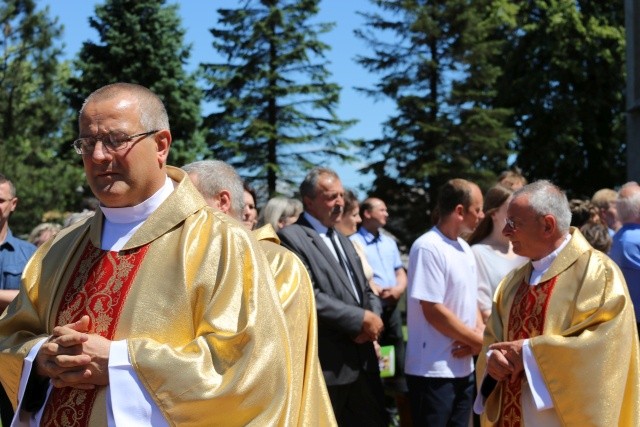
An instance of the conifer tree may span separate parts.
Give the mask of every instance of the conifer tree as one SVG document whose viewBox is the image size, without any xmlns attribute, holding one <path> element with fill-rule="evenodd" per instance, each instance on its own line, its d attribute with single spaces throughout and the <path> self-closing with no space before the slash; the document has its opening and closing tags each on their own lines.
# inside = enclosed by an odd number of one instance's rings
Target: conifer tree
<svg viewBox="0 0 640 427">
<path fill-rule="evenodd" d="M 214 156 L 227 161 L 236 166 L 253 181 L 265 181 L 270 196 L 277 192 L 277 183 L 298 183 L 305 168 L 326 163 L 328 156 L 347 157 L 349 142 L 340 134 L 354 122 L 339 119 L 336 114 L 340 87 L 330 82 L 324 53 L 329 47 L 319 40 L 319 36 L 331 30 L 332 24 L 314 22 L 320 0 L 243 0 L 237 9 L 218 9 L 219 17 L 218 26 L 211 29 L 214 49 L 222 56 L 221 62 L 202 64 L 207 87 L 206 99 L 217 105 L 218 109 L 206 117 L 207 141 Z"/>
<path fill-rule="evenodd" d="M 177 10 L 178 5 L 166 5 L 166 0 L 108 0 L 96 7 L 95 16 L 89 19 L 89 25 L 98 32 L 99 42 L 85 41 L 75 62 L 76 74 L 70 81 L 72 90 L 68 94 L 73 108 L 79 110 L 85 97 L 100 87 L 110 83 L 121 82 L 136 83 L 147 87 L 160 96 L 167 108 L 173 140 L 168 163 L 179 166 L 204 154 L 204 141 L 199 131 L 201 119 L 200 112 L 201 91 L 197 88 L 195 75 L 184 71 L 190 52 L 190 46 L 184 44 L 184 33 Z"/>
<path fill-rule="evenodd" d="M 366 70 L 382 76 L 374 88 L 360 88 L 374 97 L 387 97 L 395 102 L 397 112 L 384 123 L 382 138 L 365 141 L 364 152 L 373 154 L 375 159 L 366 170 L 375 173 L 374 192 L 384 198 L 399 222 L 389 227 L 407 242 L 412 241 L 430 223 L 428 214 L 434 205 L 438 187 L 447 180 L 456 177 L 471 179 L 486 188 L 495 180 L 495 174 L 507 166 L 513 132 L 508 125 L 509 110 L 493 107 L 496 80 L 502 71 L 495 65 L 496 56 L 501 54 L 501 43 L 495 34 L 504 19 L 496 14 L 491 1 L 470 2 L 462 0 L 435 1 L 403 0 L 373 0 L 379 11 L 361 14 L 367 19 L 364 28 L 355 33 L 371 46 L 372 54 L 359 56 L 358 61 Z M 407 215 L 407 202 L 411 205 L 413 215 Z"/>
<path fill-rule="evenodd" d="M 31 229 L 42 221 L 45 212 L 71 210 L 79 200 L 79 194 L 75 191 L 82 180 L 82 172 L 77 159 L 67 160 L 64 153 L 70 152 L 73 135 L 69 126 L 72 114 L 62 94 L 64 83 L 70 74 L 68 64 L 59 62 L 62 29 L 56 20 L 50 18 L 48 9 L 38 11 L 34 0 L 6 0 L 0 6 L 0 27 L 1 31 L 0 54 L 2 58 L 0 65 L 0 172 L 15 184 L 20 202 L 9 223 L 13 232 L 18 235 L 28 234 Z"/>
<path fill-rule="evenodd" d="M 590 197 L 597 189 L 619 185 L 625 180 L 626 160 L 624 155 L 625 139 L 625 44 L 624 9 L 619 2 L 598 2 L 562 0 L 537 0 L 516 3 L 515 26 L 505 29 L 503 38 L 507 40 L 502 66 L 504 73 L 499 82 L 499 104 L 514 111 L 513 120 L 517 137 L 518 163 L 529 180 L 545 178 L 551 180 L 569 192 L 572 197 Z"/>
</svg>

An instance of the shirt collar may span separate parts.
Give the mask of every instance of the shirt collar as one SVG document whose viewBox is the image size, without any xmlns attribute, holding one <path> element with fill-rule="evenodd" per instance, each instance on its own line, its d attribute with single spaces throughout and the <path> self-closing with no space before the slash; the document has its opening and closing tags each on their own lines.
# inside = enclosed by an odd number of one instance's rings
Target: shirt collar
<svg viewBox="0 0 640 427">
<path fill-rule="evenodd" d="M 326 235 L 327 231 L 328 231 L 328 227 L 324 226 L 320 221 L 305 211 L 303 214 L 305 219 L 307 220 L 315 231 L 322 235 Z"/>
<path fill-rule="evenodd" d="M 538 260 L 532 261 L 532 265 L 535 273 L 541 277 L 550 267 L 553 262 L 557 257 L 560 252 L 569 242 L 571 238 L 571 234 L 567 234 L 564 239 L 560 246 L 548 255 Z"/>
<path fill-rule="evenodd" d="M 383 234 L 379 232 L 377 236 L 367 230 L 365 227 L 361 226 L 358 230 L 358 232 L 363 238 L 367 244 L 371 244 L 381 239 L 381 234 Z"/>
<path fill-rule="evenodd" d="M 4 246 L 6 245 L 12 248 L 14 250 L 16 246 L 14 242 L 17 240 L 13 235 L 10 229 L 8 229 L 7 232 L 4 242 L 1 243 L 0 246 Z"/>
</svg>

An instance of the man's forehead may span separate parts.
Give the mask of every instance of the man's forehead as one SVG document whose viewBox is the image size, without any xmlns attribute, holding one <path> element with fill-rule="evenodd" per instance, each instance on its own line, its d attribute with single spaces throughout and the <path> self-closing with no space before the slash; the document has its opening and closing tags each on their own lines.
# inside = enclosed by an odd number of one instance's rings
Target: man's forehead
<svg viewBox="0 0 640 427">
<path fill-rule="evenodd" d="M 0 183 L 0 195 L 4 196 L 8 196 L 5 198 L 9 198 L 10 195 L 11 197 L 11 190 L 10 186 L 8 182 L 2 182 L 4 183 Z"/>
<path fill-rule="evenodd" d="M 336 191 L 343 192 L 343 188 L 340 179 L 335 177 L 331 175 L 322 175 L 318 181 L 318 189 L 324 192 L 334 192 Z"/>
<path fill-rule="evenodd" d="M 524 195 L 519 195 L 521 196 L 514 197 L 509 203 L 507 210 L 508 214 L 513 214 L 519 213 L 519 214 L 528 212 L 533 210 L 529 204 L 528 196 Z"/>
<path fill-rule="evenodd" d="M 370 205 L 371 203 L 372 208 L 385 208 L 386 206 L 384 202 L 380 199 L 376 198 L 373 198 L 369 200 Z"/>
</svg>

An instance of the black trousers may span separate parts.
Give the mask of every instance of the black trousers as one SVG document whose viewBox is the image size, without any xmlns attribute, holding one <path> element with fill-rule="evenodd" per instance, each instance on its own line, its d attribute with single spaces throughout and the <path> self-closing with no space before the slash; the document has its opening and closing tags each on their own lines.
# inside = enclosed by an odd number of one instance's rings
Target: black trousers
<svg viewBox="0 0 640 427">
<path fill-rule="evenodd" d="M 9 399 L 3 387 L 0 385 L 0 417 L 3 426 L 10 426 L 12 420 L 14 415 L 14 411 Z"/>
<path fill-rule="evenodd" d="M 472 406 L 472 397 L 475 384 L 473 373 L 467 377 L 457 378 L 432 378 L 409 375 L 406 376 L 409 393 L 413 425 L 420 426 L 440 427 L 451 426 L 468 427 Z"/>
<path fill-rule="evenodd" d="M 388 427 L 388 418 L 384 406 L 384 394 L 381 381 L 378 372 L 367 372 L 361 371 L 357 380 L 351 384 L 327 386 L 329 396 L 331 401 L 335 416 L 339 426 L 350 427 L 378 427 Z"/>
</svg>

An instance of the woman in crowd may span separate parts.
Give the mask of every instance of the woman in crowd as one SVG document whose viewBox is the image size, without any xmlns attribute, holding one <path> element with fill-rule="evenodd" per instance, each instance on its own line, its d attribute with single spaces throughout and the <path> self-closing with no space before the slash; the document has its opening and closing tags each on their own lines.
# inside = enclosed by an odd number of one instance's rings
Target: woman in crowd
<svg viewBox="0 0 640 427">
<path fill-rule="evenodd" d="M 508 205 L 512 197 L 513 191 L 501 185 L 496 185 L 487 191 L 484 198 L 484 208 L 485 216 L 468 240 L 476 259 L 478 275 L 478 304 L 485 324 L 491 312 L 492 299 L 496 289 L 503 277 L 513 269 L 520 266 L 526 262 L 526 258 L 520 256 L 514 253 L 509 239 L 502 234 L 507 214 Z"/>
<path fill-rule="evenodd" d="M 362 222 L 359 212 L 360 206 L 357 198 L 351 190 L 345 190 L 344 199 L 344 206 L 342 218 L 335 226 L 335 227 L 339 232 L 348 237 L 355 233 L 356 233 L 358 225 Z M 373 271 L 367 260 L 364 250 L 358 242 L 352 242 L 361 261 L 366 278 L 375 294 L 378 295 L 377 288 L 373 281 Z"/>
<path fill-rule="evenodd" d="M 34 228 L 31 232 L 29 236 L 28 241 L 38 247 L 53 237 L 59 232 L 61 228 L 61 224 L 45 222 L 40 224 Z"/>
<path fill-rule="evenodd" d="M 250 230 L 254 229 L 257 223 L 258 213 L 256 201 L 256 194 L 254 189 L 248 184 L 245 182 L 243 183 L 244 189 L 244 197 L 243 195 L 244 206 L 242 214 L 242 221 L 246 228 Z"/>
<path fill-rule="evenodd" d="M 282 197 L 274 197 L 269 200 L 260 213 L 258 221 L 258 228 L 266 224 L 271 224 L 276 231 L 288 225 L 295 223 L 303 210 L 303 206 L 301 201 L 297 199 Z"/>
</svg>

